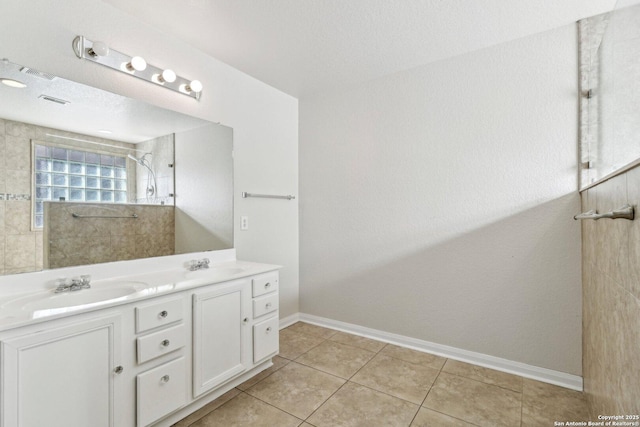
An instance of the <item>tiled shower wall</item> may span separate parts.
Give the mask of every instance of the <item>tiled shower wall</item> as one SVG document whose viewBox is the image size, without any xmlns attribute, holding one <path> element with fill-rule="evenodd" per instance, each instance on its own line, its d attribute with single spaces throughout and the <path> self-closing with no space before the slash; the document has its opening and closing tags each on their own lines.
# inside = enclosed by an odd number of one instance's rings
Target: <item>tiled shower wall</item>
<svg viewBox="0 0 640 427">
<path fill-rule="evenodd" d="M 133 148 L 132 144 L 103 139 L 30 124 L 0 119 L 0 274 L 9 274 L 41 270 L 43 266 L 43 242 L 42 231 L 33 231 L 31 225 L 32 170 L 31 149 L 31 141 L 54 142 L 74 147 L 86 147 L 90 144 L 61 138 L 53 138 L 47 134 L 103 143 L 124 148 L 128 151 Z M 131 190 L 135 191 L 135 184 Z"/>
<path fill-rule="evenodd" d="M 175 223 L 173 206 L 130 205 L 110 204 L 99 204 L 60 202 L 46 202 L 45 207 L 45 234 L 44 263 L 45 268 L 55 268 L 168 255 L 174 254 L 174 234 Z M 73 213 L 88 217 L 82 218 L 73 218 Z M 96 218 L 91 216 L 106 216 L 119 218 Z M 132 218 L 133 213 L 138 218 Z"/>
<path fill-rule="evenodd" d="M 621 219 L 582 220 L 583 253 L 583 366 L 584 388 L 589 403 L 592 420 L 603 414 L 640 414 L 640 217 L 633 221 Z M 582 212 L 594 209 L 600 212 L 607 212 L 628 203 L 638 208 L 640 204 L 640 169 L 638 167 L 582 192 Z"/>
<path fill-rule="evenodd" d="M 25 134 L 29 131 L 21 124 L 0 119 L 0 274 L 18 273 L 42 268 L 42 246 L 42 233 L 31 231 L 30 215 L 31 211 L 31 181 L 30 141 Z"/>
</svg>

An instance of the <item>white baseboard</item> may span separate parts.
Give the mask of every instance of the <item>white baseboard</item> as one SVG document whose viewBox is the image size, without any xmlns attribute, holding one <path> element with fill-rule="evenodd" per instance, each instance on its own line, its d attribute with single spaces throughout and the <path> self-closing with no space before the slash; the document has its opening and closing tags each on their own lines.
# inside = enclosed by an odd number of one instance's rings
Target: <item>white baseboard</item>
<svg viewBox="0 0 640 427">
<path fill-rule="evenodd" d="M 281 329 L 298 321 L 302 321 L 320 326 L 353 334 L 397 345 L 480 366 L 571 389 L 579 391 L 583 391 L 583 381 L 582 377 L 562 372 L 539 367 L 484 354 L 413 338 L 347 323 L 317 316 L 302 313 L 298 313 L 280 320 Z"/>
<path fill-rule="evenodd" d="M 279 328 L 282 329 L 295 323 L 299 321 L 300 319 L 300 313 L 296 313 L 289 316 L 280 319 L 279 322 Z"/>
</svg>

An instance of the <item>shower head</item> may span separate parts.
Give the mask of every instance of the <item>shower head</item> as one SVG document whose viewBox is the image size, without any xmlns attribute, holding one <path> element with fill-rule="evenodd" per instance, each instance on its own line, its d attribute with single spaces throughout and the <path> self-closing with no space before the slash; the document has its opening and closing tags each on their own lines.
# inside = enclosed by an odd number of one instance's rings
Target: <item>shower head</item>
<svg viewBox="0 0 640 427">
<path fill-rule="evenodd" d="M 151 167 L 151 163 L 145 158 L 153 153 L 148 152 L 150 153 L 146 153 L 139 158 L 138 158 L 131 154 L 128 154 L 127 157 L 148 170 L 146 194 L 148 198 L 156 194 L 157 186 L 156 176 Z M 152 183 L 150 182 L 150 178 L 154 182 Z"/>
<path fill-rule="evenodd" d="M 137 163 L 141 165 L 143 165 L 142 158 L 138 158 L 132 155 L 133 154 L 128 154 L 128 158 L 135 161 Z"/>
</svg>

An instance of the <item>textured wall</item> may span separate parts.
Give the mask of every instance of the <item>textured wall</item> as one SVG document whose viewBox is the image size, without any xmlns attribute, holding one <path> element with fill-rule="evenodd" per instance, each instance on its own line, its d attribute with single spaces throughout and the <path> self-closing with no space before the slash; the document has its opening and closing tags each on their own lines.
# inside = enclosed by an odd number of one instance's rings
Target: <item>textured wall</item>
<svg viewBox="0 0 640 427">
<path fill-rule="evenodd" d="M 577 189 L 577 29 L 573 25 L 376 80 L 354 87 L 300 100 L 301 264 L 301 312 L 316 315 L 573 374 L 581 375 L 580 225 L 571 218 L 580 209 Z"/>
<path fill-rule="evenodd" d="M 640 359 L 638 352 L 640 345 L 640 220 L 604 220 L 582 222 L 583 250 L 583 366 L 584 387 L 590 405 L 591 417 L 601 414 L 640 414 Z M 640 168 L 636 168 L 582 193 L 582 211 L 596 209 L 600 212 L 607 212 L 628 203 L 640 207 Z"/>
<path fill-rule="evenodd" d="M 169 255 L 174 254 L 174 206 L 99 204 L 60 202 L 45 202 L 45 222 L 44 241 L 48 243 L 44 249 L 44 264 L 46 268 L 56 268 Z M 130 216 L 137 213 L 138 218 L 73 218 L 72 213 L 91 216 Z"/>
</svg>

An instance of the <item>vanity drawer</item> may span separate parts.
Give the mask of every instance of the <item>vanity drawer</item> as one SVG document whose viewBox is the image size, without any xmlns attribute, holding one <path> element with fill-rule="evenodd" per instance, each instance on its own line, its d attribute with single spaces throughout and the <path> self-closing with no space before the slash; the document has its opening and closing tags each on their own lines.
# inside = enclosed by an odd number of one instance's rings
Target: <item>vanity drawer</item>
<svg viewBox="0 0 640 427">
<path fill-rule="evenodd" d="M 271 312 L 278 310 L 279 306 L 279 293 L 273 293 L 254 299 L 253 302 L 253 317 L 256 318 Z"/>
<path fill-rule="evenodd" d="M 139 333 L 182 320 L 183 316 L 183 297 L 167 299 L 160 302 L 156 302 L 146 305 L 136 307 L 136 333 Z"/>
<path fill-rule="evenodd" d="M 142 427 L 150 424 L 186 404 L 187 400 L 186 365 L 184 357 L 177 359 L 145 372 L 137 376 L 137 426 Z"/>
<path fill-rule="evenodd" d="M 279 347 L 279 320 L 277 316 L 275 316 L 253 326 L 253 345 L 254 343 L 253 360 L 256 363 L 270 356 L 277 354 Z"/>
<path fill-rule="evenodd" d="M 186 334 L 184 323 L 174 327 L 168 328 L 137 338 L 137 359 L 139 365 L 147 361 L 179 349 L 185 346 Z"/>
<path fill-rule="evenodd" d="M 278 271 L 264 274 L 257 276 L 252 279 L 252 293 L 253 297 L 255 297 L 272 292 L 278 291 Z"/>
</svg>

